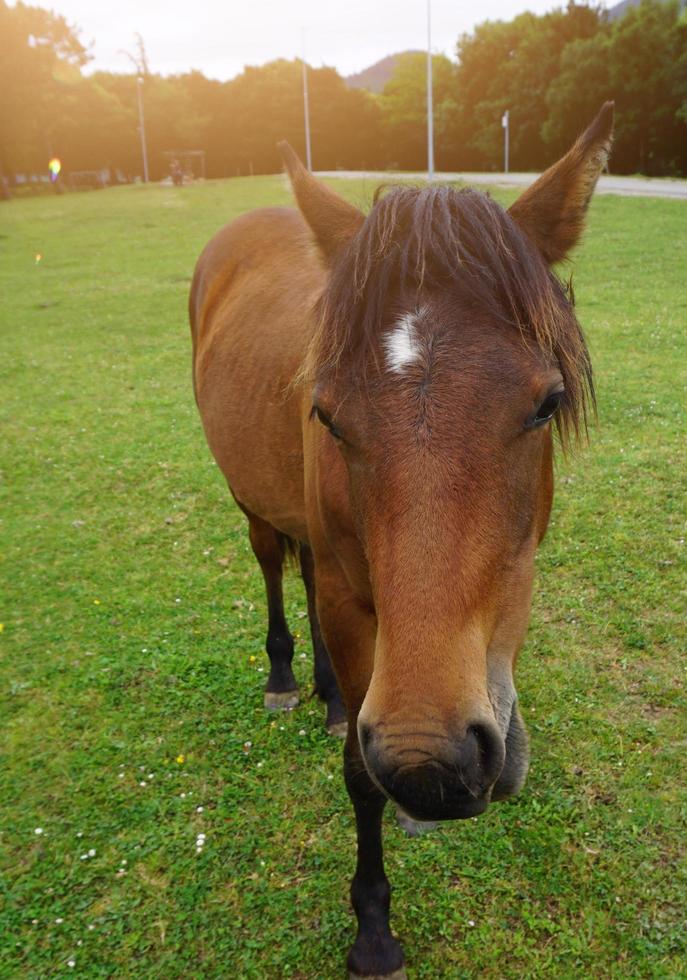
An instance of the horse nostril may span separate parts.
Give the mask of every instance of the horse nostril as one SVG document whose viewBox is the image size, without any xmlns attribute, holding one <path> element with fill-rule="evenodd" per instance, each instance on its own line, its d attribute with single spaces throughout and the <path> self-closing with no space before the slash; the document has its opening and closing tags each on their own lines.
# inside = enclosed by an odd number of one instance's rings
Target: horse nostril
<svg viewBox="0 0 687 980">
<path fill-rule="evenodd" d="M 505 758 L 505 747 L 499 732 L 494 726 L 483 723 L 474 723 L 468 726 L 459 754 L 459 764 L 462 778 L 471 791 L 483 791 L 495 781 L 502 770 Z"/>
</svg>

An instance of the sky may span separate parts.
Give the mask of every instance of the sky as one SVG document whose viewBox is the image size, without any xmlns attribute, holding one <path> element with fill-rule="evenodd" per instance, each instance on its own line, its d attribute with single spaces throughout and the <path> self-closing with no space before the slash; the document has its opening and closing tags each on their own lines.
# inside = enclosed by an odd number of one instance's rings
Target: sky
<svg viewBox="0 0 687 980">
<path fill-rule="evenodd" d="M 242 0 L 154 0 L 27 0 L 34 5 L 48 7 L 81 29 L 81 42 L 91 44 L 93 59 L 88 70 L 130 71 L 131 63 L 120 51 L 135 52 L 135 31 L 144 36 L 151 72 L 170 75 L 198 68 L 208 77 L 226 80 L 240 73 L 245 65 L 256 65 L 280 57 L 291 58 L 302 55 L 304 34 L 306 60 L 314 66 L 331 65 L 345 75 L 361 70 L 386 55 L 413 48 L 425 48 L 427 36 L 427 0 L 355 0 Z M 485 20 L 509 19 L 526 9 L 539 13 L 565 4 L 565 0 L 482 0 L 466 4 L 448 0 L 432 0 L 432 50 L 454 57 L 457 37 Z"/>
</svg>

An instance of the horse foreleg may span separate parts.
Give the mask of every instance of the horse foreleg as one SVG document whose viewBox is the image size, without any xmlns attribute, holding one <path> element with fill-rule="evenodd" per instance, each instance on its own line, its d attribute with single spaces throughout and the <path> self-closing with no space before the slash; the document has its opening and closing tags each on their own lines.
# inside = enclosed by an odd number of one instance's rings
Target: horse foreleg
<svg viewBox="0 0 687 980">
<path fill-rule="evenodd" d="M 391 932 L 389 923 L 390 903 L 390 886 L 384 871 L 382 841 L 382 817 L 386 798 L 371 780 L 362 758 L 357 733 L 357 717 L 372 675 L 377 622 L 373 613 L 352 594 L 336 563 L 320 562 L 317 567 L 318 611 L 323 635 L 334 665 L 348 713 L 348 729 L 344 751 L 344 773 L 347 789 L 355 811 L 357 834 L 357 863 L 351 889 L 351 900 L 358 922 L 357 937 L 347 957 L 351 980 L 402 980 L 406 977 L 401 945 Z"/>
<path fill-rule="evenodd" d="M 266 641 L 266 648 L 270 662 L 270 671 L 265 690 L 264 703 L 267 710 L 288 709 L 295 707 L 299 701 L 297 685 L 291 666 L 294 652 L 294 644 L 285 619 L 283 604 L 282 573 L 285 554 L 284 538 L 268 523 L 244 509 L 249 521 L 249 536 L 252 547 L 263 574 L 266 589 L 268 608 L 268 631 Z"/>
<path fill-rule="evenodd" d="M 347 730 L 346 711 L 329 655 L 321 634 L 316 605 L 314 571 L 314 563 L 311 549 L 306 545 L 300 545 L 299 555 L 301 571 L 307 598 L 307 605 L 314 656 L 314 676 L 316 693 L 326 705 L 326 728 L 330 734 L 344 738 Z"/>
<path fill-rule="evenodd" d="M 382 817 L 386 799 L 372 782 L 366 770 L 359 751 L 357 734 L 354 729 L 347 739 L 344 754 L 344 771 L 347 789 L 355 810 L 357 834 L 357 865 L 351 888 L 351 898 L 358 922 L 358 930 L 355 942 L 349 953 L 348 960 L 350 980 L 380 978 L 387 980 L 402 980 L 406 977 L 402 948 L 391 932 L 389 923 L 390 903 L 390 886 L 384 870 L 382 839 Z"/>
</svg>

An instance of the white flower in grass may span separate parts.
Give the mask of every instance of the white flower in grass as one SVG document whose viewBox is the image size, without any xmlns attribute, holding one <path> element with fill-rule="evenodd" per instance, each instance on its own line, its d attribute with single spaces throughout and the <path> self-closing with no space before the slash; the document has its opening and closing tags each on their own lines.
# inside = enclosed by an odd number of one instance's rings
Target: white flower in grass
<svg viewBox="0 0 687 980">
<path fill-rule="evenodd" d="M 43 828 L 39 827 L 38 827 L 34 829 L 34 834 L 38 836 L 42 835 L 44 832 Z"/>
</svg>

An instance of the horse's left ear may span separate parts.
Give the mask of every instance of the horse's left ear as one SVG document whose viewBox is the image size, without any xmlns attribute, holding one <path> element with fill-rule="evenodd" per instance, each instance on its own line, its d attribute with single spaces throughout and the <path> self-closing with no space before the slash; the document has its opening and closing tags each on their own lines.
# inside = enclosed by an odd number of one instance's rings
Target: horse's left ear
<svg viewBox="0 0 687 980">
<path fill-rule="evenodd" d="M 349 243 L 364 221 L 363 213 L 315 178 L 304 166 L 288 142 L 282 141 L 278 145 L 300 210 L 311 229 L 318 245 L 326 260 L 331 260 L 339 250 Z"/>
<path fill-rule="evenodd" d="M 509 209 L 509 214 L 536 246 L 549 264 L 561 261 L 578 242 L 583 231 L 587 209 L 598 178 L 607 161 L 612 145 L 614 102 L 607 102 L 587 129 L 577 140 L 569 152 L 523 193 Z"/>
</svg>

